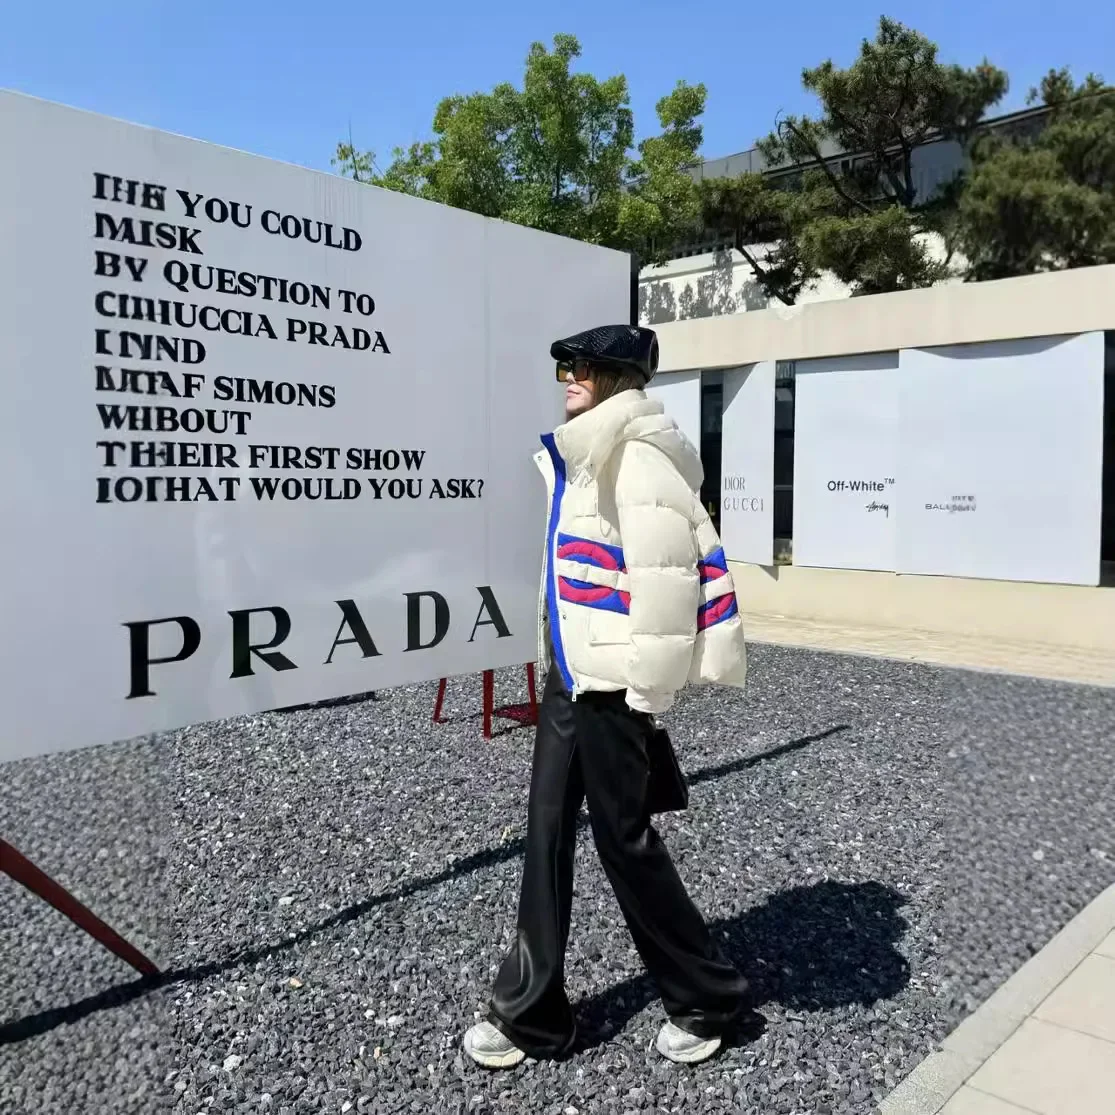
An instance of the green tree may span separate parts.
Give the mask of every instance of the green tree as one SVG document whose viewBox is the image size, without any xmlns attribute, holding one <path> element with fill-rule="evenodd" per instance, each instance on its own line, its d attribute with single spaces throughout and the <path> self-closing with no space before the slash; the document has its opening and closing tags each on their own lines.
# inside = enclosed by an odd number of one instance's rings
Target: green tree
<svg viewBox="0 0 1115 1115">
<path fill-rule="evenodd" d="M 730 239 L 733 247 L 747 262 L 765 296 L 792 306 L 805 287 L 818 277 L 819 272 L 811 256 L 804 251 L 803 233 L 812 221 L 830 211 L 837 202 L 824 176 L 810 172 L 808 188 L 778 189 L 761 174 L 751 172 L 735 178 L 716 178 L 701 180 L 698 189 L 703 227 Z"/>
<path fill-rule="evenodd" d="M 681 238 L 696 231 L 700 221 L 701 211 L 695 180 L 689 171 L 697 161 L 703 137 L 699 120 L 706 105 L 706 87 L 702 84 L 692 86 L 679 80 L 673 91 L 660 99 L 655 106 L 662 134 L 643 140 L 638 147 L 638 158 L 628 164 L 618 217 L 615 246 L 641 249 L 645 261 L 662 262 Z"/>
<path fill-rule="evenodd" d="M 432 140 L 395 150 L 393 162 L 381 173 L 371 153 L 357 151 L 351 142 L 339 144 L 333 163 L 341 172 L 358 180 L 577 239 L 641 253 L 645 261 L 660 258 L 675 237 L 698 217 L 695 183 L 685 171 L 695 160 L 702 138 L 698 121 L 705 104 L 705 86 L 680 83 L 657 103 L 661 134 L 645 140 L 633 151 L 635 128 L 626 79 L 620 74 L 603 80 L 570 69 L 582 50 L 574 35 L 555 35 L 552 50 L 536 42 L 527 55 L 522 88 L 503 82 L 488 92 L 446 97 L 435 111 Z"/>
<path fill-rule="evenodd" d="M 785 116 L 759 147 L 770 167 L 767 190 L 776 186 L 787 191 L 790 199 L 778 202 L 755 182 L 743 180 L 721 190 L 722 207 L 706 206 L 706 219 L 730 216 L 733 210 L 756 215 L 759 225 L 746 233 L 757 233 L 774 210 L 779 237 L 755 269 L 760 281 L 785 302 L 794 300 L 804 284 L 821 272 L 829 272 L 860 294 L 928 286 L 948 274 L 948 259 L 936 259 L 927 242 L 929 233 L 949 233 L 955 206 L 956 183 L 948 183 L 930 198 L 918 187 L 913 162 L 915 149 L 932 139 L 953 140 L 968 148 L 987 110 L 1001 99 L 1007 88 L 1006 74 L 985 62 L 971 70 L 937 61 L 937 46 L 920 33 L 884 16 L 874 41 L 863 40 L 858 58 L 844 70 L 830 60 L 802 72 L 802 83 L 821 102 L 819 116 Z"/>
<path fill-rule="evenodd" d="M 1051 71 L 1038 89 L 1030 90 L 1029 103 L 1042 103 L 1051 110 L 1047 124 L 1034 138 L 985 137 L 973 149 L 974 164 L 959 206 L 959 247 L 969 262 L 969 278 L 982 280 L 1115 262 L 1115 90 L 1091 74 L 1077 87 L 1067 69 Z"/>
</svg>

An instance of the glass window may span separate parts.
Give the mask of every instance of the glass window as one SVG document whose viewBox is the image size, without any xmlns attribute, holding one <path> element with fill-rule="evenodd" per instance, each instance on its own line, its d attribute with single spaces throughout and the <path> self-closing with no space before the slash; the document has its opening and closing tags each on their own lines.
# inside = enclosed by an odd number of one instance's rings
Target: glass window
<svg viewBox="0 0 1115 1115">
<path fill-rule="evenodd" d="M 775 387 L 775 431 L 781 431 L 792 432 L 794 428 L 794 391 L 792 385 Z"/>
<path fill-rule="evenodd" d="M 702 385 L 701 413 L 702 417 L 702 436 L 719 436 L 722 432 L 723 392 L 722 384 Z"/>
<path fill-rule="evenodd" d="M 793 482 L 794 442 L 793 436 L 776 436 L 774 450 L 774 485 L 779 486 L 791 486 Z"/>
</svg>

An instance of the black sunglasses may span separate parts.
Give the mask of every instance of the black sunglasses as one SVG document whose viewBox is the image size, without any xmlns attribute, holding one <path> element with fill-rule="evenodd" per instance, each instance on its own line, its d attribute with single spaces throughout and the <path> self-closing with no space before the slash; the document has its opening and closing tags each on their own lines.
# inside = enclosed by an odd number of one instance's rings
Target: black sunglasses
<svg viewBox="0 0 1115 1115">
<path fill-rule="evenodd" d="M 593 368 L 589 360 L 581 358 L 570 360 L 558 360 L 556 364 L 556 374 L 558 382 L 564 382 L 571 373 L 576 382 L 582 382 L 590 377 Z"/>
</svg>

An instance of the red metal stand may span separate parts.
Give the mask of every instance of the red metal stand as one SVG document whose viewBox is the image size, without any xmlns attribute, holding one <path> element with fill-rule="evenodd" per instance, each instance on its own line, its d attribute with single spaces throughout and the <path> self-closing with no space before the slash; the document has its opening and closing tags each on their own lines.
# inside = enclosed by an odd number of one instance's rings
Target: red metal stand
<svg viewBox="0 0 1115 1115">
<path fill-rule="evenodd" d="M 483 734 L 485 739 L 491 739 L 491 725 L 494 708 L 494 671 L 488 670 L 483 672 L 482 680 L 483 696 Z"/>
<path fill-rule="evenodd" d="M 440 679 L 433 717 L 433 723 L 443 723 L 442 714 L 447 682 L 447 678 Z"/>
<path fill-rule="evenodd" d="M 492 739 L 492 720 L 494 716 L 512 720 L 523 725 L 532 725 L 537 723 L 538 713 L 534 664 L 529 662 L 526 666 L 529 701 L 527 705 L 517 704 L 503 706 L 498 709 L 494 707 L 494 670 L 484 670 L 482 677 L 483 726 L 483 738 Z M 433 717 L 433 723 L 444 723 L 442 714 L 447 683 L 447 679 L 441 678 L 439 684 Z"/>
<path fill-rule="evenodd" d="M 155 975 L 160 972 L 156 965 L 94 914 L 59 884 L 44 873 L 6 841 L 0 840 L 0 870 L 48 903 L 119 958 L 144 975 Z"/>
</svg>

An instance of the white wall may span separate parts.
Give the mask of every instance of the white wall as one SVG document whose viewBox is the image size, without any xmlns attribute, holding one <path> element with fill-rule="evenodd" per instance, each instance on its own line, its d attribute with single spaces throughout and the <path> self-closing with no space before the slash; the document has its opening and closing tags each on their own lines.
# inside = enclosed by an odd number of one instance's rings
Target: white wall
<svg viewBox="0 0 1115 1115">
<path fill-rule="evenodd" d="M 728 559 L 766 566 L 773 565 L 774 501 L 774 444 L 775 366 L 774 362 L 764 362 L 723 373 L 723 395 L 720 530 Z"/>
<path fill-rule="evenodd" d="M 810 392 L 808 362 L 848 356 L 853 366 L 865 354 L 966 347 L 966 352 L 939 363 L 941 394 L 930 407 L 904 394 L 908 414 L 928 421 L 939 407 L 938 444 L 904 445 L 905 456 L 885 447 L 908 435 L 910 419 L 882 423 L 861 413 L 855 400 L 835 401 L 855 436 L 828 431 L 820 397 L 799 401 L 797 451 L 805 454 L 795 481 L 795 511 L 813 522 L 795 531 L 794 562 L 990 577 L 1008 577 L 1096 584 L 1099 558 L 1098 494 L 1102 486 L 1103 332 L 1115 330 L 1115 264 L 973 284 L 950 283 L 930 289 L 769 309 L 657 324 L 662 353 L 660 381 L 667 381 L 669 372 L 730 370 L 767 361 L 792 361 L 805 370 L 798 385 Z M 1061 447 L 1062 464 L 1031 454 L 1018 474 L 1029 478 L 1016 494 L 999 491 L 1021 519 L 1034 515 L 1034 505 L 1023 511 L 1025 492 L 1044 510 L 1034 521 L 1060 537 L 993 547 L 998 565 L 973 563 L 955 553 L 942 553 L 949 560 L 929 569 L 909 546 L 886 559 L 887 545 L 880 545 L 873 557 L 817 548 L 820 508 L 808 509 L 810 483 L 842 478 L 825 475 L 825 461 L 809 459 L 825 445 L 804 445 L 812 422 L 822 437 L 852 442 L 842 460 L 854 463 L 855 441 L 864 441 L 879 460 L 867 470 L 896 482 L 889 512 L 899 537 L 904 468 L 910 470 L 910 484 L 930 483 L 932 454 L 948 451 L 947 437 L 974 438 L 963 416 L 953 420 L 948 412 L 973 407 L 975 398 L 999 423 L 1022 423 L 1034 440 Z M 994 433 L 1000 460 L 1022 459 L 1026 448 L 1010 443 L 1007 429 Z M 731 422 L 724 421 L 725 462 L 733 451 Z M 1052 549 L 1064 544 L 1072 551 L 1056 561 Z M 1021 398 L 1046 401 L 1020 412 Z M 964 487 L 945 496 L 978 494 Z M 914 368 L 919 358 L 906 355 L 906 368 Z M 1096 334 L 1092 340 L 1071 341 L 1079 334 Z M 945 384 L 958 376 L 955 393 Z M 1019 340 L 1036 339 L 1029 349 Z M 884 397 L 876 390 L 873 407 Z M 956 525 L 934 529 L 957 531 Z"/>
<path fill-rule="evenodd" d="M 1103 443 L 1104 334 L 1097 332 L 1066 338 L 1046 338 L 902 351 L 899 373 L 898 476 L 901 487 L 896 570 L 900 572 L 1092 585 L 1099 581 Z"/>
<path fill-rule="evenodd" d="M 796 383 L 794 458 L 793 564 L 817 567 L 893 571 L 895 567 L 895 530 L 897 514 L 895 483 L 898 432 L 898 352 L 803 361 L 797 362 Z"/>
<path fill-rule="evenodd" d="M 1042 338 L 803 361 L 797 365 L 793 555 L 794 565 L 1094 586 L 1099 579 L 1103 436 L 1103 333 L 1095 332 L 1075 337 Z"/>
<path fill-rule="evenodd" d="M 640 275 L 639 306 L 640 323 L 651 326 L 672 322 L 738 314 L 771 308 L 787 309 L 779 299 L 767 297 L 757 282 L 754 271 L 741 252 L 729 249 L 671 260 L 662 265 L 644 268 Z M 850 288 L 827 272 L 805 288 L 795 301 L 796 306 L 846 299 L 850 296 Z M 923 238 L 934 257 L 943 258 L 944 246 L 940 238 L 934 235 Z M 748 250 L 760 261 L 767 249 L 760 244 Z M 953 258 L 957 268 L 964 263 L 960 258 Z"/>
<path fill-rule="evenodd" d="M 647 395 L 662 402 L 668 415 L 674 419 L 681 430 L 699 452 L 701 443 L 701 400 L 700 371 L 657 375 L 647 388 Z"/>
<path fill-rule="evenodd" d="M 547 353 L 551 339 L 629 314 L 631 265 L 626 255 L 268 160 L 0 90 L 0 147 L 12 166 L 35 166 L 38 174 L 0 174 L 0 474 L 0 702 L 5 713 L 0 760 L 142 735 L 191 723 L 534 660 L 542 486 L 529 458 L 560 415 L 560 394 Z M 332 406 L 228 399 L 237 378 L 332 390 Z M 116 294 L 185 303 L 179 323 L 121 317 Z M 243 273 L 283 278 L 321 289 L 315 309 L 267 297 L 267 284 L 243 284 Z M 183 243 L 144 248 L 139 221 L 152 219 L 187 230 Z M 503 620 L 474 627 L 485 599 L 488 590 Z M 185 261 L 199 265 L 198 292 L 173 276 Z M 176 443 L 175 460 L 160 463 L 151 446 Z M 154 185 L 129 201 L 128 178 Z M 121 370 L 158 374 L 152 386 Z M 228 220 L 227 202 L 239 202 L 239 224 Z M 269 482 L 283 485 L 278 495 L 257 494 Z M 189 304 L 210 307 L 194 321 Z"/>
<path fill-rule="evenodd" d="M 661 345 L 660 373 L 696 369 L 717 370 L 765 360 L 785 361 L 1027 337 L 1056 336 L 1115 329 L 1115 264 L 978 283 L 949 283 L 930 288 L 851 299 L 847 298 L 698 319 L 672 321 L 655 326 Z"/>
<path fill-rule="evenodd" d="M 662 323 L 734 314 L 764 309 L 771 305 L 782 305 L 777 299 L 768 299 L 755 280 L 754 272 L 741 253 L 733 249 L 681 258 L 656 267 L 644 268 L 640 275 L 639 306 L 640 323 L 654 327 Z M 821 279 L 802 294 L 797 302 L 804 304 L 848 297 L 849 289 L 830 276 Z"/>
</svg>

